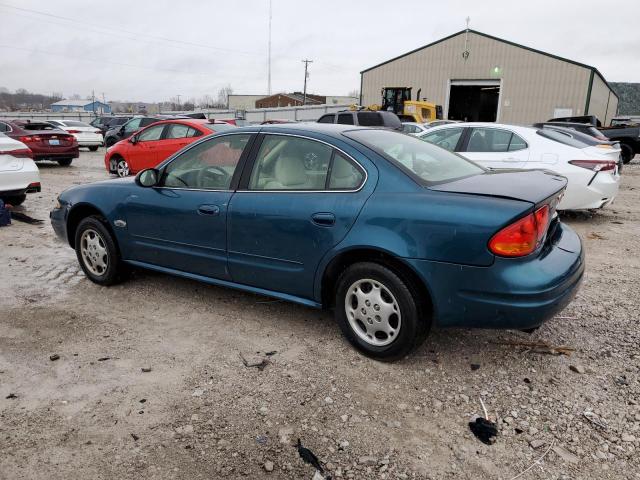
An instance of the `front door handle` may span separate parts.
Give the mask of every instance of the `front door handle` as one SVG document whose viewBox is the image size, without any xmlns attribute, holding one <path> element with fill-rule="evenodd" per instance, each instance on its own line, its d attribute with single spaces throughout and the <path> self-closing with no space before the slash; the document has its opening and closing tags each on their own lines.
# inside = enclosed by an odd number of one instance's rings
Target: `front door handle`
<svg viewBox="0 0 640 480">
<path fill-rule="evenodd" d="M 320 226 L 325 226 L 325 227 L 334 225 L 336 219 L 334 214 L 332 213 L 319 212 L 312 215 L 311 218 L 313 223 Z"/>
<path fill-rule="evenodd" d="M 220 211 L 220 207 L 216 205 L 208 205 L 204 204 L 206 205 L 200 205 L 198 208 L 198 214 L 203 215 L 215 216 L 219 215 Z"/>
</svg>

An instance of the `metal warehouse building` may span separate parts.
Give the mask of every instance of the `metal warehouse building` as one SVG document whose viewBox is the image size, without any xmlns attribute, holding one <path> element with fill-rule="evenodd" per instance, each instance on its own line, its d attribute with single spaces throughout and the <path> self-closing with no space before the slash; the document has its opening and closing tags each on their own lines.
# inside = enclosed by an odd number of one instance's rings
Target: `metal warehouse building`
<svg viewBox="0 0 640 480">
<path fill-rule="evenodd" d="M 381 104 L 381 87 L 412 87 L 413 100 L 420 89 L 420 97 L 443 106 L 443 118 L 472 121 L 496 121 L 504 123 L 527 124 L 561 116 L 596 115 L 605 126 L 616 113 L 619 98 L 599 71 L 594 67 L 534 49 L 473 30 L 467 29 L 367 69 L 361 72 L 361 105 Z"/>
</svg>

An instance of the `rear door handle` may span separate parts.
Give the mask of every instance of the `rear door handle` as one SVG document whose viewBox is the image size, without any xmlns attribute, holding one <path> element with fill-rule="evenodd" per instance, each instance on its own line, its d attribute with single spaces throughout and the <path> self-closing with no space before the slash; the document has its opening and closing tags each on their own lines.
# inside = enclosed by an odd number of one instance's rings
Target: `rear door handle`
<svg viewBox="0 0 640 480">
<path fill-rule="evenodd" d="M 200 205 L 198 208 L 198 214 L 203 215 L 215 216 L 219 215 L 220 211 L 220 207 L 216 205 L 208 205 L 204 204 L 206 205 Z"/>
<path fill-rule="evenodd" d="M 313 223 L 320 226 L 333 226 L 336 219 L 334 213 L 328 213 L 320 212 L 312 215 L 311 218 Z"/>
</svg>

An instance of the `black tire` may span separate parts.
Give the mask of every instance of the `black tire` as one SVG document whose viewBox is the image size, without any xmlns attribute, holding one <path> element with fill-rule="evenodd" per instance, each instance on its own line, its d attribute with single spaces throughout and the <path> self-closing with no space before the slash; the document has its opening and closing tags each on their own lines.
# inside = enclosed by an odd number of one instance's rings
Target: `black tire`
<svg viewBox="0 0 640 480">
<path fill-rule="evenodd" d="M 93 282 L 97 284 L 107 286 L 115 284 L 122 280 L 126 271 L 122 264 L 116 242 L 111 233 L 105 225 L 105 220 L 98 216 L 89 216 L 80 221 L 75 233 L 75 248 L 78 260 L 83 271 L 88 278 Z M 98 238 L 97 242 L 101 244 L 104 251 L 92 252 L 88 250 L 88 259 L 86 259 L 82 249 L 88 249 L 87 241 L 94 238 Z M 101 271 L 97 267 L 99 262 L 95 260 L 100 260 L 100 263 L 107 265 Z M 83 238 L 85 232 L 88 236 Z"/>
<path fill-rule="evenodd" d="M 22 204 L 26 200 L 27 196 L 26 194 L 21 194 L 23 195 L 9 196 L 5 197 L 1 197 L 3 202 L 6 204 L 9 204 L 13 206 L 18 206 Z"/>
<path fill-rule="evenodd" d="M 58 159 L 57 162 L 58 162 L 60 166 L 68 166 L 72 164 L 73 158 L 61 158 L 63 159 Z"/>
<path fill-rule="evenodd" d="M 415 288 L 386 266 L 370 262 L 362 262 L 349 266 L 339 278 L 336 291 L 335 317 L 344 335 L 355 348 L 367 356 L 378 360 L 390 362 L 401 359 L 423 343 L 429 333 L 431 325 L 430 312 L 424 312 Z M 389 321 L 390 325 L 396 324 L 398 329 L 388 335 L 380 329 L 372 337 L 363 322 L 368 321 L 371 329 L 375 329 L 377 325 L 381 325 L 380 318 L 375 312 L 380 311 L 380 307 L 374 310 L 377 304 L 362 306 L 367 311 L 365 316 L 372 315 L 365 320 L 352 317 L 353 323 L 348 318 L 346 302 L 348 298 L 350 307 L 354 309 L 354 299 L 356 303 L 356 316 L 364 311 L 359 303 L 353 288 L 357 283 L 362 282 L 357 288 L 359 289 L 367 284 L 367 279 L 377 283 L 381 294 L 386 290 L 386 300 L 380 295 L 384 302 L 398 310 L 395 321 Z M 383 345 L 374 345 L 375 341 L 391 343 Z M 369 341 L 362 338 L 369 337 Z M 360 291 L 364 293 L 364 287 Z"/>
<path fill-rule="evenodd" d="M 628 164 L 634 157 L 635 155 L 632 147 L 629 145 L 623 143 L 622 145 L 621 143 L 621 156 L 624 164 Z"/>
<path fill-rule="evenodd" d="M 108 149 L 109 148 L 115 144 L 116 142 L 117 144 L 117 140 L 116 140 L 112 138 L 108 138 L 107 140 L 106 138 L 105 145 Z"/>
<path fill-rule="evenodd" d="M 90 146 L 88 147 L 89 151 L 93 152 L 97 151 L 99 147 L 97 146 Z"/>
</svg>

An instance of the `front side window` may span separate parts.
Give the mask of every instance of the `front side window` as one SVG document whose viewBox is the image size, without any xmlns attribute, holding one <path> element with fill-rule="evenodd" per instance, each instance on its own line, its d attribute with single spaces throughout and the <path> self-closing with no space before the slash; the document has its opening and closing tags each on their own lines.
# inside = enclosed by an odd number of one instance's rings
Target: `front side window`
<svg viewBox="0 0 640 480">
<path fill-rule="evenodd" d="M 228 190 L 242 154 L 250 140 L 251 134 L 238 134 L 212 138 L 190 148 L 175 158 L 165 169 L 163 176 L 162 185 L 171 188 L 206 189 L 211 190 Z"/>
<path fill-rule="evenodd" d="M 9 130 L 9 126 L 6 124 L 2 122 L 0 122 L 0 132 L 8 132 Z"/>
<path fill-rule="evenodd" d="M 421 184 L 426 185 L 448 181 L 482 173 L 486 170 L 474 163 L 458 155 L 431 144 L 416 137 L 388 130 L 374 130 L 355 130 L 344 133 L 344 135 L 364 145 L 378 153 L 405 172 Z"/>
<path fill-rule="evenodd" d="M 139 142 L 154 141 L 159 140 L 161 136 L 164 129 L 165 125 L 162 124 L 148 128 L 143 131 L 138 135 L 137 139 Z"/>
<path fill-rule="evenodd" d="M 249 184 L 249 189 L 254 190 L 324 190 L 333 150 L 329 145 L 308 139 L 290 136 L 268 135 L 263 140 L 254 165 Z"/>
<path fill-rule="evenodd" d="M 450 151 L 454 151 L 458 143 L 463 132 L 463 127 L 458 128 L 450 128 L 433 131 L 425 134 L 419 137 L 422 140 L 433 144 Z"/>
</svg>

